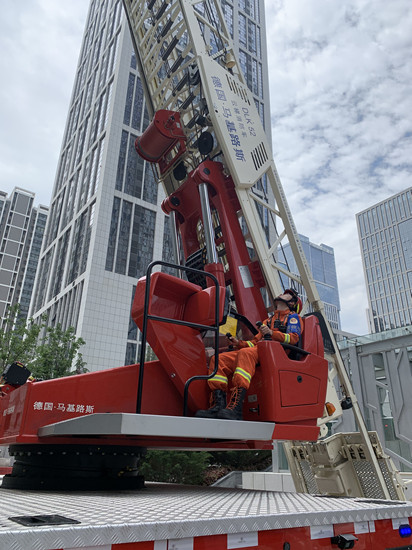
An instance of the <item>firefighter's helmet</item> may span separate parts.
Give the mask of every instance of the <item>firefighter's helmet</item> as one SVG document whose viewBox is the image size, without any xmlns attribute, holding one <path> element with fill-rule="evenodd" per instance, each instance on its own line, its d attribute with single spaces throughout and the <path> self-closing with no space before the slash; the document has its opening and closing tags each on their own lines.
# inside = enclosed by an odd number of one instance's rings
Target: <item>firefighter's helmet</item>
<svg viewBox="0 0 412 550">
<path fill-rule="evenodd" d="M 290 308 L 292 310 L 299 314 L 302 310 L 303 305 L 301 300 L 299 296 L 295 290 L 293 289 L 286 289 L 283 294 L 288 294 L 292 296 L 293 300 L 293 303 Z"/>
</svg>

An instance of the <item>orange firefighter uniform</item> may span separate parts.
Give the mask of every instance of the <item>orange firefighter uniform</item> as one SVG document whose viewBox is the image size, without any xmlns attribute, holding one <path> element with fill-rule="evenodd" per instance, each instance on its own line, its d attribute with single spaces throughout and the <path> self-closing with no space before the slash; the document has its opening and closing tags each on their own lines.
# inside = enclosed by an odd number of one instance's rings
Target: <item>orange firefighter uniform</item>
<svg viewBox="0 0 412 550">
<path fill-rule="evenodd" d="M 232 386 L 242 388 L 248 389 L 257 364 L 259 360 L 257 343 L 262 339 L 263 335 L 259 332 L 253 340 L 249 341 L 239 341 L 238 345 L 239 349 L 234 351 L 220 354 L 217 373 L 208 381 L 209 386 L 212 391 L 217 390 L 227 391 L 230 379 Z M 302 324 L 299 315 L 287 309 L 283 311 L 276 310 L 273 316 L 263 323 L 267 325 L 272 329 L 272 339 L 282 343 L 297 345 L 301 336 L 302 330 Z M 280 321 L 280 324 L 286 327 L 285 333 L 275 327 L 275 321 Z M 214 367 L 214 357 L 212 357 L 208 370 L 213 371 Z"/>
</svg>

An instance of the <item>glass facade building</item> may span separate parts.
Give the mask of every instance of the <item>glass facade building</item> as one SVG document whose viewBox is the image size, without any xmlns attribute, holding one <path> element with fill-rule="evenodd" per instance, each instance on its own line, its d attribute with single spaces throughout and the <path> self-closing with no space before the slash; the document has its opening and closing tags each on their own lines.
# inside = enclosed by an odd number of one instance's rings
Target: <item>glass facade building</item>
<svg viewBox="0 0 412 550">
<path fill-rule="evenodd" d="M 334 249 L 324 244 L 317 245 L 311 242 L 307 236 L 299 235 L 304 253 L 311 270 L 320 298 L 324 302 L 326 316 L 333 330 L 337 331 L 341 331 L 340 310 L 340 302 L 334 253 Z M 288 267 L 290 271 L 297 273 L 297 267 L 290 246 L 286 245 L 279 253 L 279 262 L 284 261 Z M 298 290 L 303 299 L 306 297 L 303 287 L 296 290 Z M 285 287 L 290 286 L 291 282 L 283 280 Z"/>
<path fill-rule="evenodd" d="M 45 206 L 33 207 L 35 194 L 19 188 L 15 188 L 8 198 L 6 193 L 0 191 L 0 319 L 6 314 L 8 307 L 20 303 L 20 317 L 27 317 L 46 224 L 49 209 Z"/>
<path fill-rule="evenodd" d="M 120 0 L 91 0 L 85 30 L 52 197 L 49 220 L 30 312 L 36 317 L 46 312 L 51 325 L 61 323 L 63 327 L 75 326 L 77 335 L 87 341 L 81 352 L 89 370 L 97 370 L 137 362 L 139 354 L 139 332 L 130 318 L 131 305 L 138 277 L 144 275 L 148 264 L 155 259 L 172 260 L 167 219 L 160 206 L 164 196 L 153 175 L 152 168 L 135 153 L 134 142 L 149 122 L 130 35 Z M 270 116 L 263 0 L 244 0 L 234 4 L 228 0 L 222 0 L 222 6 L 229 26 L 239 50 L 240 61 L 264 124 L 270 130 Z"/>
<path fill-rule="evenodd" d="M 361 337 L 356 337 L 338 343 L 343 361 L 348 372 L 368 429 L 372 431 L 377 431 L 385 452 L 392 458 L 400 471 L 412 472 L 412 425 L 410 420 L 412 416 L 412 401 L 409 395 L 409 389 L 412 384 L 412 348 L 411 344 L 412 326 L 408 326 Z M 344 414 L 334 425 L 334 432 L 348 432 L 357 430 L 353 416 Z"/>
<path fill-rule="evenodd" d="M 375 333 L 412 324 L 412 188 L 409 188 L 357 214 L 357 222 L 368 300 L 368 319 L 370 332 Z"/>
</svg>

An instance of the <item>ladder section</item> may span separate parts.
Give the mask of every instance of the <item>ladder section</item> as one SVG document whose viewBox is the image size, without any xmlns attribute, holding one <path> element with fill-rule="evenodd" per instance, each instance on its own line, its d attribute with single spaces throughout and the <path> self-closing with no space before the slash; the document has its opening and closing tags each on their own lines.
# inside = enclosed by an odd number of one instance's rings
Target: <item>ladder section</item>
<svg viewBox="0 0 412 550">
<path fill-rule="evenodd" d="M 308 444 L 285 442 L 284 445 L 294 484 L 298 492 L 329 495 L 340 497 L 359 497 L 371 499 L 384 499 L 388 497 L 377 479 L 375 468 L 365 451 L 365 445 L 359 433 L 342 433 L 314 444 Z M 404 500 L 403 488 L 403 483 L 399 473 L 395 469 L 392 461 L 384 452 L 381 446 L 376 432 L 370 432 L 369 435 L 380 470 L 384 478 L 386 487 L 392 500 Z"/>
<path fill-rule="evenodd" d="M 283 289 L 280 273 L 304 287 L 308 302 L 315 311 L 324 311 L 302 249 L 289 207 L 272 158 L 271 150 L 256 108 L 253 96 L 246 85 L 234 52 L 233 42 L 227 30 L 220 4 L 205 1 L 123 0 L 134 43 L 147 104 L 152 114 L 160 109 L 179 112 L 187 142 L 187 150 L 180 160 L 187 165 L 188 170 L 193 169 L 204 159 L 197 146 L 205 131 L 213 132 L 214 148 L 208 153 L 209 157 L 223 152 L 222 159 L 235 183 L 242 210 L 238 216 L 243 217 L 248 230 L 246 235 L 261 265 L 271 296 L 277 296 Z M 280 247 L 289 241 L 299 272 L 291 272 L 284 261 L 278 260 Z M 170 172 L 160 177 L 168 195 L 178 188 L 179 183 Z M 277 231 L 269 230 L 269 217 Z M 275 200 L 277 207 L 270 206 Z"/>
<path fill-rule="evenodd" d="M 233 45 L 225 25 L 223 13 L 219 5 L 207 2 L 181 2 L 177 0 L 151 0 L 147 2 L 139 0 L 122 0 L 130 29 L 147 106 L 151 119 L 155 112 L 161 109 L 179 112 L 187 140 L 187 150 L 182 159 L 189 170 L 196 168 L 203 158 L 197 144 L 203 130 L 210 127 L 209 109 L 203 88 L 203 80 L 200 74 L 198 59 L 203 56 L 212 58 L 217 65 L 228 62 L 240 74 L 233 50 Z M 170 194 L 180 185 L 171 174 L 163 174 L 161 178 L 167 193 Z M 219 145 L 217 142 L 213 154 L 218 152 Z M 247 90 L 244 82 L 241 89 Z"/>
<path fill-rule="evenodd" d="M 289 284 L 294 280 L 296 288 L 302 287 L 306 296 L 303 313 L 310 309 L 325 313 L 304 254 L 284 192 L 272 158 L 271 149 L 258 114 L 253 96 L 246 85 L 234 52 L 233 43 L 227 30 L 220 4 L 205 1 L 155 0 L 123 0 L 136 51 L 139 68 L 147 103 L 152 114 L 161 109 L 179 112 L 187 142 L 186 152 L 179 159 L 192 170 L 204 159 L 196 145 L 206 132 L 213 133 L 214 149 L 208 156 L 221 153 L 220 157 L 233 179 L 241 208 L 239 216 L 251 254 L 258 260 L 264 276 L 269 298 L 279 295 L 284 287 L 281 277 Z M 180 185 L 171 172 L 159 176 L 168 195 L 174 192 Z M 334 404 L 336 411 L 333 417 L 326 417 L 329 421 L 342 413 L 332 378 L 328 385 L 328 401 Z M 290 245 L 298 270 L 291 271 L 279 252 L 286 243 Z M 341 370 L 344 365 L 339 365 L 333 372 Z M 345 396 L 350 388 L 344 387 Z M 330 329 L 330 339 L 334 340 Z"/>
<path fill-rule="evenodd" d="M 234 52 L 234 46 L 226 25 L 220 3 L 213 0 L 123 0 L 134 44 L 146 100 L 150 115 L 161 109 L 179 113 L 183 131 L 186 137 L 186 150 L 178 159 L 188 172 L 194 170 L 206 158 L 218 158 L 232 177 L 241 208 L 238 214 L 244 231 L 246 241 L 259 263 L 264 277 L 269 300 L 281 293 L 285 285 L 293 281 L 296 288 L 303 290 L 306 297 L 303 313 L 311 310 L 322 313 L 334 350 L 328 358 L 332 365 L 329 375 L 327 398 L 337 409 L 333 416 L 325 415 L 319 424 L 324 424 L 343 413 L 336 389 L 340 389 L 343 396 L 351 400 L 355 417 L 364 445 L 365 452 L 386 498 L 389 494 L 347 373 L 338 351 L 332 330 L 328 322 L 298 235 L 272 156 L 271 149 L 256 107 L 254 97 L 247 87 Z M 179 188 L 180 183 L 171 169 L 158 175 L 168 196 Z M 297 269 L 290 269 L 282 254 L 284 245 L 290 245 Z M 213 146 L 204 151 L 199 145 L 208 133 L 213 137 Z"/>
</svg>

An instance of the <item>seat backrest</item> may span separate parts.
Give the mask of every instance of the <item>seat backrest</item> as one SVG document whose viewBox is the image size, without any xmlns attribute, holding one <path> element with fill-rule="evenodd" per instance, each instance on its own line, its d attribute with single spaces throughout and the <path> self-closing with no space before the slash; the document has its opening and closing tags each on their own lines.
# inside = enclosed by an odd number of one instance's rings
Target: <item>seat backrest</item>
<svg viewBox="0 0 412 550">
<path fill-rule="evenodd" d="M 302 349 L 316 355 L 323 357 L 324 353 L 324 349 L 323 340 L 318 318 L 314 315 L 309 315 L 302 319 L 304 329 L 302 335 Z"/>
</svg>

